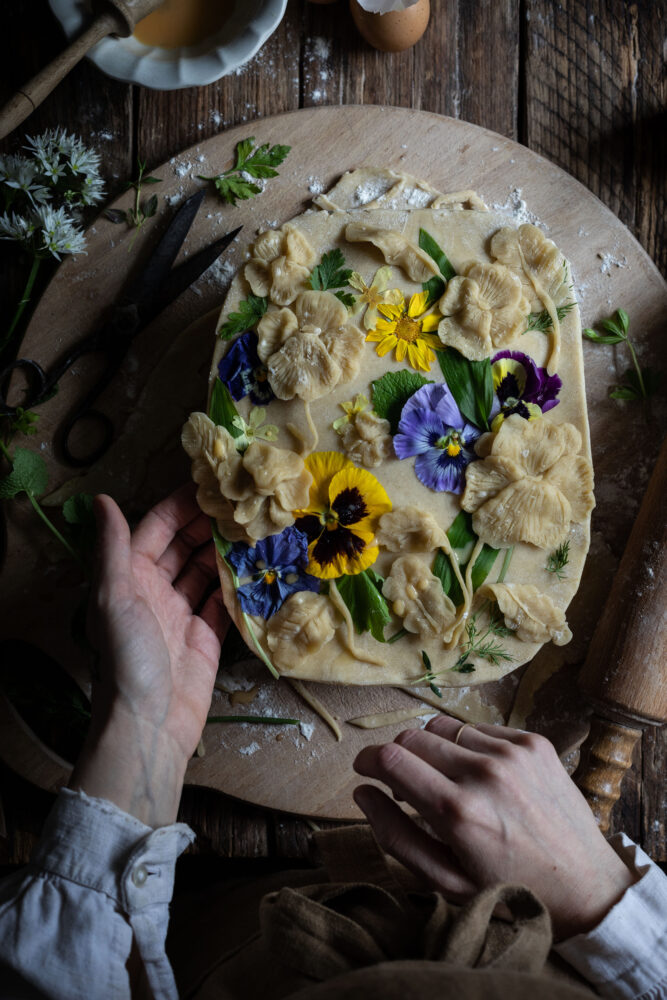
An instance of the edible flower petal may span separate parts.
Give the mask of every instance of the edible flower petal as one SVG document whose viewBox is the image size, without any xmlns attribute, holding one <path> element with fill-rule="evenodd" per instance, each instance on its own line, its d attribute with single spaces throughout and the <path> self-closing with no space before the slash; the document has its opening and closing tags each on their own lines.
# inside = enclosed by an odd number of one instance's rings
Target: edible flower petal
<svg viewBox="0 0 667 1000">
<path fill-rule="evenodd" d="M 267 368 L 259 358 L 257 334 L 248 330 L 232 343 L 229 349 L 218 365 L 219 378 L 227 387 L 233 399 L 238 400 L 248 395 L 253 403 L 258 406 L 265 405 L 275 398 L 269 382 Z"/>
<path fill-rule="evenodd" d="M 407 359 L 409 365 L 416 370 L 429 371 L 436 357 L 435 352 L 443 346 L 435 333 L 442 318 L 436 311 L 425 315 L 428 304 L 428 292 L 414 293 L 407 304 L 402 294 L 396 290 L 396 301 L 378 304 L 377 309 L 379 316 L 374 329 L 367 334 L 366 341 L 377 344 L 376 352 L 380 358 L 394 350 L 397 361 L 401 362 Z"/>
<path fill-rule="evenodd" d="M 243 612 L 269 618 L 275 614 L 289 596 L 300 591 L 319 591 L 320 581 L 305 571 L 308 560 L 308 542 L 305 534 L 294 527 L 288 527 L 282 532 L 259 541 L 252 547 L 240 542 L 232 546 L 228 558 L 240 579 L 252 576 L 252 581 L 242 584 L 236 590 Z"/>
<path fill-rule="evenodd" d="M 557 397 L 563 383 L 557 375 L 550 376 L 545 368 L 538 368 L 530 357 L 522 352 L 503 351 L 496 354 L 492 359 L 492 373 L 496 401 L 494 405 L 495 415 L 491 425 L 492 431 L 497 431 L 504 420 L 514 412 L 527 419 L 534 419 L 559 404 Z"/>
<path fill-rule="evenodd" d="M 481 431 L 464 420 L 447 384 L 427 384 L 412 395 L 402 410 L 398 431 L 393 440 L 395 453 L 400 460 L 416 455 L 415 470 L 417 476 L 424 485 L 437 492 L 461 493 L 465 485 L 465 467 L 477 457 L 472 448 Z"/>
</svg>

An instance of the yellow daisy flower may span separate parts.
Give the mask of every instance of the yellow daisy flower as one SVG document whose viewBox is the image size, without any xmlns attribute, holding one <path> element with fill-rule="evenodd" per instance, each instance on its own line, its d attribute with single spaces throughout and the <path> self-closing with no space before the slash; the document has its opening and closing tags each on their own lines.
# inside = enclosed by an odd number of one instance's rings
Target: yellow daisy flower
<svg viewBox="0 0 667 1000">
<path fill-rule="evenodd" d="M 424 315 L 428 305 L 428 292 L 420 292 L 412 295 L 407 306 L 403 295 L 397 304 L 386 303 L 376 306 L 381 318 L 377 321 L 375 329 L 369 332 L 366 338 L 367 342 L 377 343 L 377 355 L 382 357 L 394 349 L 397 362 L 403 362 L 406 358 L 412 368 L 428 372 L 436 357 L 435 350 L 442 348 L 442 344 L 435 332 L 442 317 L 437 311 Z"/>
<path fill-rule="evenodd" d="M 314 452 L 303 461 L 313 478 L 307 507 L 294 511 L 295 527 L 304 532 L 308 539 L 308 573 L 322 579 L 334 579 L 343 575 L 356 575 L 372 565 L 377 558 L 379 550 L 373 543 L 379 518 L 393 507 L 385 490 L 375 477 L 365 470 L 359 468 L 338 452 Z"/>
</svg>

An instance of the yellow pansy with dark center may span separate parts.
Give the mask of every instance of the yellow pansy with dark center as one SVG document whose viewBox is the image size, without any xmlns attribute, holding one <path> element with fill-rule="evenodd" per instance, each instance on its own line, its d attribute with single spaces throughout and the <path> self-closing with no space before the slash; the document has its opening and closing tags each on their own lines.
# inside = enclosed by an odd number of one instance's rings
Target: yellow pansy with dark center
<svg viewBox="0 0 667 1000">
<path fill-rule="evenodd" d="M 377 479 L 365 470 L 358 468 L 338 452 L 314 452 L 304 460 L 313 478 L 308 507 L 294 512 L 296 527 L 305 533 L 308 539 L 308 573 L 323 579 L 334 579 L 343 575 L 357 575 L 375 562 L 379 549 L 373 543 L 379 517 L 392 509 L 389 497 Z"/>
</svg>

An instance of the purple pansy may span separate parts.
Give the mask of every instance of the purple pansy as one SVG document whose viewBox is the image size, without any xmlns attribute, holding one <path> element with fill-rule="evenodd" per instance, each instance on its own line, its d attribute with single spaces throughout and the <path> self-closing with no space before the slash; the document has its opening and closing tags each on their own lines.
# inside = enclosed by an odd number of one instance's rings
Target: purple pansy
<svg viewBox="0 0 667 1000">
<path fill-rule="evenodd" d="M 533 360 L 523 352 L 501 351 L 492 358 L 492 370 L 495 398 L 491 413 L 492 421 L 492 430 L 497 431 L 503 420 L 512 413 L 518 413 L 526 419 L 534 418 L 559 404 L 557 396 L 563 384 L 558 375 L 549 376 L 545 368 L 538 368 Z"/>
<path fill-rule="evenodd" d="M 416 455 L 415 470 L 417 476 L 424 485 L 437 492 L 461 493 L 465 485 L 465 469 L 468 463 L 478 457 L 471 448 L 481 433 L 479 429 L 465 420 L 446 384 L 428 384 L 417 390 L 403 407 L 397 433 L 393 440 L 395 453 L 400 460 Z"/>
<path fill-rule="evenodd" d="M 305 572 L 308 561 L 308 539 L 302 531 L 290 526 L 280 533 L 258 541 L 254 547 L 241 542 L 235 543 L 230 550 L 228 558 L 240 579 L 251 577 L 251 581 L 238 587 L 237 594 L 242 610 L 249 614 L 256 614 L 266 619 L 272 616 L 290 595 L 299 591 L 319 591 L 320 580 Z"/>
<path fill-rule="evenodd" d="M 227 387 L 233 399 L 237 401 L 248 394 L 255 405 L 262 406 L 272 401 L 275 397 L 267 378 L 267 370 L 257 354 L 257 335 L 251 331 L 246 331 L 231 346 L 218 365 L 219 378 Z"/>
</svg>

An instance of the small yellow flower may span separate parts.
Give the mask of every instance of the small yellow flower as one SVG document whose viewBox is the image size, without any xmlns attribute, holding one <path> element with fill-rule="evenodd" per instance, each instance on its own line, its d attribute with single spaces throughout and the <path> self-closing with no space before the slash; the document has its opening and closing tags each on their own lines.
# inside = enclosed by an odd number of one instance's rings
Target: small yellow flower
<svg viewBox="0 0 667 1000">
<path fill-rule="evenodd" d="M 377 353 L 380 358 L 395 349 L 396 361 L 403 362 L 406 358 L 412 368 L 429 372 L 432 364 L 436 357 L 434 349 L 442 349 L 442 344 L 435 332 L 442 317 L 437 311 L 424 315 L 428 305 L 428 292 L 420 292 L 412 295 L 407 306 L 402 293 L 397 304 L 385 303 L 378 306 L 380 317 L 374 330 L 370 331 L 366 338 L 366 342 L 377 343 Z"/>
<path fill-rule="evenodd" d="M 358 272 L 353 272 L 349 280 L 349 285 L 361 294 L 357 297 L 357 303 L 353 312 L 354 316 L 366 306 L 363 323 L 367 330 L 374 329 L 378 319 L 378 307 L 384 303 L 397 304 L 403 299 L 399 289 L 388 289 L 388 284 L 391 279 L 392 267 L 384 266 L 377 270 L 369 286 Z"/>
<path fill-rule="evenodd" d="M 370 404 L 368 398 L 363 394 L 358 394 L 353 401 L 347 401 L 339 404 L 344 411 L 345 415 L 335 420 L 332 425 L 334 430 L 338 432 L 358 414 L 366 410 Z"/>
</svg>

